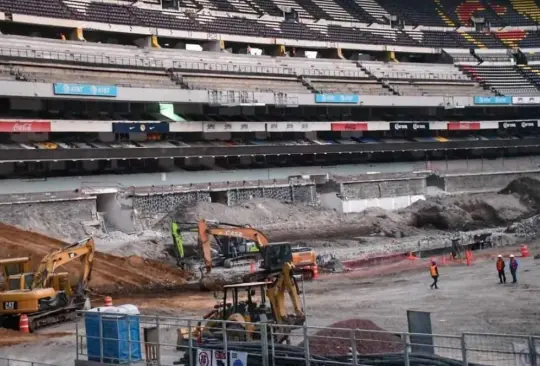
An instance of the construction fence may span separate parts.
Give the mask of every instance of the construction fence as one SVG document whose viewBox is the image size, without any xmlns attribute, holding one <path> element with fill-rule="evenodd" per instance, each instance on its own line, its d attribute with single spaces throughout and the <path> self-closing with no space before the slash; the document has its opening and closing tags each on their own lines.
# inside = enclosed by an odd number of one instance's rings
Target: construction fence
<svg viewBox="0 0 540 366">
<path fill-rule="evenodd" d="M 89 361 L 106 364 L 217 366 L 229 366 L 261 365 L 265 366 L 380 365 L 426 365 L 449 366 L 467 365 L 520 366 L 540 366 L 540 337 L 497 334 L 467 333 L 460 335 L 419 334 L 403 332 L 399 333 L 384 331 L 376 328 L 370 329 L 329 328 L 310 326 L 299 326 L 207 320 L 184 319 L 172 317 L 135 316 L 92 312 L 95 323 L 90 329 L 86 320 L 78 324 L 76 332 L 76 365 L 87 365 Z"/>
</svg>

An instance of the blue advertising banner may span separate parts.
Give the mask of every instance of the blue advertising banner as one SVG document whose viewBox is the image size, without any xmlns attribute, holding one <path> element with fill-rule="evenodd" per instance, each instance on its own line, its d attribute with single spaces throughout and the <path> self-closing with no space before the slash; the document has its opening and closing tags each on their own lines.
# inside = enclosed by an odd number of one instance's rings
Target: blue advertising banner
<svg viewBox="0 0 540 366">
<path fill-rule="evenodd" d="M 169 133 L 169 124 L 165 122 L 148 123 L 144 122 L 137 123 L 136 121 L 132 123 L 113 123 L 113 132 L 125 134 L 130 133 Z"/>
<path fill-rule="evenodd" d="M 359 104 L 359 96 L 354 94 L 315 94 L 315 103 L 325 103 L 346 104 Z"/>
<path fill-rule="evenodd" d="M 506 96 L 475 96 L 474 99 L 474 104 L 477 105 L 510 105 L 512 102 L 512 97 Z"/>
<path fill-rule="evenodd" d="M 69 95 L 88 96 L 111 97 L 117 97 L 117 87 L 113 85 L 101 85 L 79 84 L 53 83 L 53 91 L 55 95 Z"/>
</svg>

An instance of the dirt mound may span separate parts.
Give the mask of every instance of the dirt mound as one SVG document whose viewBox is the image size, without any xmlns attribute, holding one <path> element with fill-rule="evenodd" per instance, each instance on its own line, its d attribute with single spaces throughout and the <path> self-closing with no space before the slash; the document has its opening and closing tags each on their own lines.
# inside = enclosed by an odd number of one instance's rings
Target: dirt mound
<svg viewBox="0 0 540 366">
<path fill-rule="evenodd" d="M 527 177 L 523 177 L 514 180 L 507 185 L 504 189 L 498 193 L 507 195 L 512 194 L 517 194 L 520 198 L 523 203 L 529 205 L 533 208 L 538 212 L 540 212 L 540 181 L 532 178 Z"/>
<path fill-rule="evenodd" d="M 169 230 L 170 219 L 180 222 L 193 222 L 202 218 L 226 223 L 241 224 L 249 224 L 254 227 L 265 232 L 273 241 L 285 241 L 318 238 L 348 238 L 361 235 L 379 234 L 383 236 L 396 237 L 408 236 L 415 232 L 413 228 L 407 227 L 406 223 L 400 215 L 380 209 L 372 208 L 360 213 L 350 214 L 343 214 L 318 207 L 302 204 L 289 204 L 270 199 L 257 199 L 234 206 L 228 206 L 217 203 L 199 203 L 194 206 L 182 208 L 161 220 L 154 229 L 165 231 Z"/>
<path fill-rule="evenodd" d="M 420 200 L 401 210 L 399 212 L 405 216 L 409 225 L 421 228 L 434 228 L 442 230 L 472 230 L 503 225 L 530 215 L 532 212 L 529 206 L 523 204 L 522 200 L 516 195 L 504 195 L 493 193 L 483 193 L 479 194 L 467 194 L 456 196 L 441 196 L 431 197 L 426 200 Z"/>
<path fill-rule="evenodd" d="M 386 333 L 372 332 L 375 331 L 385 331 L 369 320 L 357 319 L 350 319 L 332 324 L 328 328 L 342 328 L 340 329 L 323 329 L 319 331 L 313 336 L 309 337 L 309 347 L 312 354 L 321 356 L 326 355 L 345 355 L 350 354 L 351 340 L 351 329 L 356 329 L 355 334 L 357 352 L 361 354 L 375 354 L 397 352 L 402 351 L 403 347 L 401 339 L 399 337 Z"/>
<path fill-rule="evenodd" d="M 127 257 L 120 257 L 100 252 L 96 252 L 90 285 L 91 291 L 97 294 L 116 294 L 142 292 L 152 289 L 168 289 L 185 283 L 186 273 L 177 268 L 171 267 L 163 263 L 135 256 Z M 30 256 L 32 268 L 36 269 L 43 256 L 67 244 L 63 242 L 40 234 L 22 230 L 5 224 L 0 224 L 0 246 L 2 250 L 2 258 Z M 81 267 L 79 262 L 67 264 L 64 268 L 74 278 L 78 277 Z"/>
</svg>

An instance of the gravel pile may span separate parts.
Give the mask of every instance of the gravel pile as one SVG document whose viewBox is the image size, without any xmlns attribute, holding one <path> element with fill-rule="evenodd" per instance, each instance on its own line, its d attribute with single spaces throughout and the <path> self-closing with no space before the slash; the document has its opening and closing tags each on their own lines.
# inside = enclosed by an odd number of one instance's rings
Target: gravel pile
<svg viewBox="0 0 540 366">
<path fill-rule="evenodd" d="M 327 327 L 332 328 L 342 328 L 341 330 L 335 329 L 324 329 L 319 331 L 313 336 L 309 337 L 309 346 L 310 352 L 314 355 L 346 355 L 351 353 L 351 329 L 357 329 L 355 332 L 356 349 L 359 354 L 377 354 L 403 351 L 403 346 L 400 338 L 391 334 L 387 333 L 369 332 L 372 331 L 385 331 L 371 321 L 362 319 L 349 319 L 332 324 Z"/>
</svg>

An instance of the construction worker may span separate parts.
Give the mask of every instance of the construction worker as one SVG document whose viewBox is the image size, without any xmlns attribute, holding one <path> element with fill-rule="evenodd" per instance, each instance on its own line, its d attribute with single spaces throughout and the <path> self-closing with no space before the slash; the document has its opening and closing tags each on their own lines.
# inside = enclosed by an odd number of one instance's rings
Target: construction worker
<svg viewBox="0 0 540 366">
<path fill-rule="evenodd" d="M 517 273 L 518 263 L 514 255 L 510 255 L 510 260 L 509 265 L 511 274 L 513 279 L 512 283 L 517 283 Z"/>
<path fill-rule="evenodd" d="M 438 289 L 437 283 L 438 281 L 439 274 L 437 265 L 435 261 L 436 260 L 431 260 L 430 271 L 431 277 L 433 278 L 433 282 L 430 287 L 431 287 L 432 290 L 433 288 Z"/>
<path fill-rule="evenodd" d="M 496 263 L 496 267 L 497 269 L 500 282 L 500 284 L 506 283 L 505 268 L 505 263 L 503 259 L 502 255 L 498 255 L 498 257 Z"/>
</svg>

